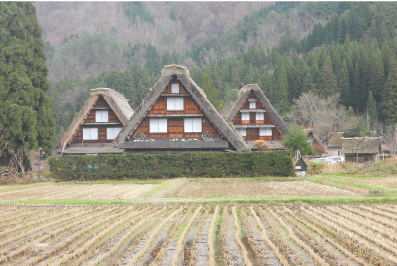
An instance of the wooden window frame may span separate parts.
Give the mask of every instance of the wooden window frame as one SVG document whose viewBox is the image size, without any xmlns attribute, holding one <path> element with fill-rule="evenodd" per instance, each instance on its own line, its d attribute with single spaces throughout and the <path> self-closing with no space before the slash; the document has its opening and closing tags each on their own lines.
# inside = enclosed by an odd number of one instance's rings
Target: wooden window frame
<svg viewBox="0 0 397 266">
<path fill-rule="evenodd" d="M 262 137 L 264 136 L 271 137 L 273 136 L 273 132 L 272 128 L 267 128 L 268 127 L 264 128 L 260 128 L 259 132 L 259 136 L 263 136 Z M 268 135 L 269 134 L 268 132 L 270 131 L 270 135 Z M 267 133 L 266 135 L 266 130 L 267 132 Z"/>
<path fill-rule="evenodd" d="M 201 133 L 203 128 L 203 123 L 202 118 L 184 118 L 184 133 Z M 187 128 L 189 125 L 189 121 L 191 121 L 191 129 Z M 197 128 L 200 127 L 199 129 Z"/>
<path fill-rule="evenodd" d="M 241 120 L 244 121 L 250 121 L 250 113 L 241 113 Z M 245 117 L 247 118 L 244 118 Z"/>
<path fill-rule="evenodd" d="M 150 118 L 149 123 L 149 132 L 152 133 L 168 133 L 168 125 L 167 118 Z M 160 131 L 160 121 L 165 121 L 165 131 Z M 156 124 L 157 122 L 157 126 Z M 155 128 L 156 127 L 158 128 Z"/>
<path fill-rule="evenodd" d="M 167 111 L 183 111 L 184 109 L 184 98 L 182 97 L 167 97 Z M 183 109 L 177 109 L 176 106 L 176 101 L 182 100 L 181 101 L 182 106 L 180 107 Z M 173 104 L 173 108 L 172 106 Z M 171 109 L 172 108 L 174 109 Z"/>
<path fill-rule="evenodd" d="M 95 122 L 98 123 L 105 123 L 109 122 L 109 111 L 107 110 L 96 110 L 95 113 Z M 104 115 L 106 112 L 105 118 L 106 118 L 105 120 L 107 121 L 103 121 Z"/>
<path fill-rule="evenodd" d="M 109 140 L 114 140 L 120 132 L 122 128 L 120 127 L 117 127 L 113 128 L 106 128 L 106 139 Z M 112 137 L 114 138 L 110 138 L 110 135 L 114 136 Z M 115 133 L 115 129 L 117 133 L 116 135 Z"/>
<path fill-rule="evenodd" d="M 83 141 L 86 140 L 98 140 L 99 138 L 99 129 L 97 128 L 83 128 L 82 133 L 83 133 L 82 136 Z M 94 133 L 96 129 L 96 137 L 97 138 L 93 138 L 92 135 L 92 131 L 94 131 Z M 87 135 L 88 133 L 88 137 Z M 89 138 L 86 138 L 87 137 Z"/>
<path fill-rule="evenodd" d="M 179 94 L 180 92 L 180 84 L 178 83 L 175 83 L 171 84 L 171 92 L 172 94 L 176 93 L 174 94 Z M 177 89 L 176 87 L 177 85 Z"/>
</svg>

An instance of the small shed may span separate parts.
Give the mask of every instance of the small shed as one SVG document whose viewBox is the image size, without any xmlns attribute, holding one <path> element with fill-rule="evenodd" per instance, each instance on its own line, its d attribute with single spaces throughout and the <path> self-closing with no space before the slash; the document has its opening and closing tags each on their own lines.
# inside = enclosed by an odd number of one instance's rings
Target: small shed
<svg viewBox="0 0 397 266">
<path fill-rule="evenodd" d="M 297 161 L 297 163 L 295 165 L 295 170 L 297 174 L 297 176 L 302 176 L 303 178 L 306 174 L 307 169 L 307 165 L 304 161 L 302 157 Z"/>
<path fill-rule="evenodd" d="M 370 161 L 372 162 L 379 161 L 379 156 L 382 152 L 381 141 L 381 137 L 364 137 L 362 138 L 357 137 L 353 138 L 342 138 L 342 152 L 345 156 L 345 160 L 351 162 L 363 163 Z"/>
</svg>

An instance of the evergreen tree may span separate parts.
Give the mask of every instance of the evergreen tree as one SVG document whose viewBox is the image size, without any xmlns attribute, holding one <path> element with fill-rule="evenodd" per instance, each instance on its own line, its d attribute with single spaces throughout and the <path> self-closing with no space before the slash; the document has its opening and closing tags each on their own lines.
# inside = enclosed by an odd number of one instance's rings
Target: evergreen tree
<svg viewBox="0 0 397 266">
<path fill-rule="evenodd" d="M 356 63 L 354 68 L 353 75 L 352 85 L 351 89 L 352 93 L 352 102 L 354 106 L 358 108 L 360 107 L 361 97 L 360 98 L 361 92 L 361 88 L 360 69 L 358 63 Z"/>
<path fill-rule="evenodd" d="M 394 126 L 397 122 L 397 63 L 395 55 L 393 54 L 389 62 L 389 73 L 385 84 L 385 88 L 383 94 L 383 114 L 385 122 Z"/>
<path fill-rule="evenodd" d="M 48 70 L 45 64 L 44 42 L 41 38 L 42 31 L 38 23 L 34 5 L 30 2 L 0 2 L 0 16 L 2 23 L 0 46 L 0 153 L 5 152 L 9 154 L 16 153 L 24 153 L 30 149 L 34 149 L 39 146 L 43 148 L 47 154 L 50 154 L 53 143 L 54 131 L 54 122 L 51 110 L 52 106 L 48 96 L 49 84 L 47 80 Z"/>
<path fill-rule="evenodd" d="M 271 101 L 273 100 L 272 89 L 272 85 L 271 78 L 266 70 L 265 70 L 262 76 L 261 87 L 260 87 L 263 92 L 267 98 Z"/>
<path fill-rule="evenodd" d="M 352 96 L 349 78 L 346 62 L 344 61 L 343 60 L 341 72 L 339 72 L 338 81 L 338 86 L 340 90 L 341 94 L 340 95 L 340 100 L 343 105 L 348 106 L 351 104 L 352 100 Z"/>
<path fill-rule="evenodd" d="M 369 74 L 369 90 L 373 92 L 375 98 L 380 99 L 381 93 L 382 87 L 383 89 L 385 79 L 384 72 L 383 63 L 380 54 L 380 52 L 376 53 L 371 54 L 371 62 L 369 66 L 370 69 Z"/>
<path fill-rule="evenodd" d="M 367 112 L 369 120 L 370 125 L 370 129 L 374 129 L 378 122 L 377 110 L 376 109 L 376 104 L 373 97 L 372 92 L 371 90 L 369 93 L 369 96 L 367 102 Z"/>
<path fill-rule="evenodd" d="M 219 113 L 223 107 L 223 103 L 222 100 L 218 99 L 219 95 L 219 92 L 214 88 L 212 79 L 211 78 L 209 74 L 204 74 L 202 78 L 202 88 L 206 94 L 208 99 Z"/>
<path fill-rule="evenodd" d="M 322 98 L 327 98 L 332 95 L 336 93 L 337 86 L 336 79 L 336 78 L 328 61 L 328 58 L 325 58 L 321 68 L 320 77 L 317 87 L 318 93 Z"/>
<path fill-rule="evenodd" d="M 274 78 L 275 78 L 274 83 L 275 84 L 274 91 L 274 97 L 275 107 L 278 112 L 282 114 L 286 113 L 289 109 L 290 105 L 288 99 L 288 84 L 287 73 L 283 64 L 281 64 L 276 70 L 277 73 L 275 73 Z"/>
</svg>

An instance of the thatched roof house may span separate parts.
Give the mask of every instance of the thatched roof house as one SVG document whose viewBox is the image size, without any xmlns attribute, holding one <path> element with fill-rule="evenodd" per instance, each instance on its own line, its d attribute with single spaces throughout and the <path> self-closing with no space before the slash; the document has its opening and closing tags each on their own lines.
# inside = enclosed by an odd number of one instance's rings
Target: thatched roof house
<svg viewBox="0 0 397 266">
<path fill-rule="evenodd" d="M 256 140 L 265 140 L 268 144 L 270 149 L 280 149 L 284 148 L 282 144 L 283 136 L 288 133 L 288 128 L 280 116 L 258 86 L 257 84 L 249 84 L 240 89 L 238 98 L 226 117 L 226 121 L 232 123 L 235 128 L 241 135 L 245 141 L 249 144 L 251 148 L 254 148 L 252 143 Z"/>
<path fill-rule="evenodd" d="M 112 89 L 106 88 L 99 88 L 90 90 L 90 96 L 72 122 L 54 149 L 59 153 L 68 154 L 85 154 L 108 153 L 123 153 L 123 150 L 113 148 L 111 144 L 115 138 L 134 113 L 127 100 L 124 96 Z"/>
<path fill-rule="evenodd" d="M 193 81 L 187 68 L 183 66 L 175 65 L 166 65 L 162 71 L 162 75 L 136 110 L 134 114 L 114 142 L 115 147 L 118 147 L 132 153 L 136 152 L 143 153 L 151 152 L 155 153 L 166 152 L 207 151 L 216 151 L 233 150 L 241 152 L 246 152 L 251 150 L 237 133 L 229 126 L 210 102 L 202 89 Z"/>
<path fill-rule="evenodd" d="M 364 137 L 362 138 L 357 137 L 353 138 L 342 138 L 342 152 L 345 156 L 346 161 L 357 162 L 362 163 L 368 161 L 377 161 L 379 158 L 379 154 L 382 153 L 381 141 L 381 137 Z"/>
<path fill-rule="evenodd" d="M 312 142 L 312 146 L 315 152 L 315 155 L 318 156 L 322 156 L 323 154 L 327 154 L 328 152 L 324 145 L 323 144 L 320 138 L 314 133 L 312 129 L 309 129 L 308 132 L 308 136 L 311 140 Z"/>
</svg>

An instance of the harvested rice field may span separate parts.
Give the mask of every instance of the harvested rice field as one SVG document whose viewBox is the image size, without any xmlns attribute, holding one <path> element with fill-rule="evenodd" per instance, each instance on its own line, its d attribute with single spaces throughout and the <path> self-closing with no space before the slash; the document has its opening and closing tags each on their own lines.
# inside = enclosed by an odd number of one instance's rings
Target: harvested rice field
<svg viewBox="0 0 397 266">
<path fill-rule="evenodd" d="M 174 196 L 183 198 L 198 197 L 208 197 L 221 195 L 226 196 L 275 196 L 279 195 L 288 196 L 331 196 L 354 195 L 354 193 L 350 191 L 328 186 L 305 181 L 281 182 L 242 181 L 209 181 L 205 182 L 190 182 L 179 190 Z"/>
<path fill-rule="evenodd" d="M 0 193 L 0 200 L 21 200 L 44 199 L 122 199 L 135 199 L 144 195 L 156 186 L 155 184 L 146 184 L 142 185 L 132 184 L 119 184 L 115 185 L 111 184 L 72 184 L 68 185 L 50 185 L 30 188 Z"/>
<path fill-rule="evenodd" d="M 356 193 L 346 190 L 338 188 L 306 181 L 274 182 L 233 180 L 235 181 L 190 181 L 185 178 L 179 178 L 159 182 L 154 184 L 125 184 L 121 183 L 111 184 L 75 184 L 71 183 L 61 184 L 52 183 L 29 187 L 22 187 L 15 186 L 13 190 L 7 191 L 0 191 L 0 201 L 6 202 L 13 201 L 28 202 L 31 200 L 65 200 L 64 204 L 68 200 L 116 200 L 128 202 L 133 201 L 139 203 L 156 203 L 172 200 L 180 201 L 185 199 L 201 201 L 201 199 L 215 197 L 260 197 L 285 196 L 291 197 L 296 196 L 349 196 L 353 197 L 358 195 Z"/>
<path fill-rule="evenodd" d="M 105 205 L 88 206 L 84 205 L 0 205 L 0 265 L 6 265 L 397 265 L 397 205 L 333 205 L 313 206 L 302 204 L 279 204 L 275 205 L 170 205 L 147 206 Z"/>
</svg>

